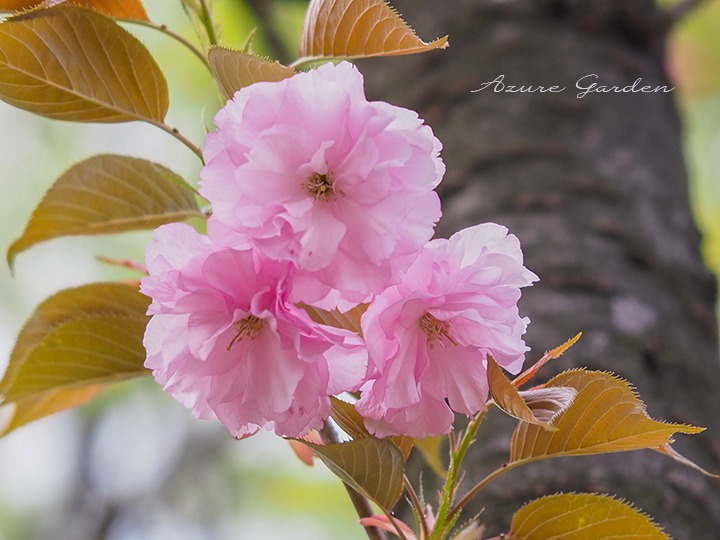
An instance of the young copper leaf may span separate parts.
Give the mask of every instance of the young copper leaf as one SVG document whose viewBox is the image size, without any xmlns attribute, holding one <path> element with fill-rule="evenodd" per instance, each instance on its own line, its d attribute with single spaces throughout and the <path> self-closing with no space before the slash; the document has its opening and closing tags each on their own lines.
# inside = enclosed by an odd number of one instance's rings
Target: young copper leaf
<svg viewBox="0 0 720 540">
<path fill-rule="evenodd" d="M 54 119 L 84 122 L 102 122 L 111 123 L 142 120 L 158 123 L 164 119 L 169 103 L 167 84 L 161 71 L 148 51 L 137 39 L 111 19 L 94 11 L 67 5 L 62 5 L 16 16 L 0 24 L 0 99 L 22 109 Z"/>
<path fill-rule="evenodd" d="M 226 99 L 231 99 L 236 91 L 257 82 L 276 82 L 293 76 L 296 72 L 291 68 L 280 63 L 241 52 L 221 47 L 213 47 L 208 54 L 208 59 L 214 75 Z"/>
<path fill-rule="evenodd" d="M 343 57 L 348 58 L 401 55 L 417 53 L 448 47 L 447 35 L 428 44 L 422 41 L 385 0 L 312 0 L 308 8 L 303 29 L 300 52 L 300 57 Z"/>
<path fill-rule="evenodd" d="M 51 7 L 63 3 L 83 7 L 94 10 L 109 16 L 126 19 L 133 19 L 146 21 L 149 20 L 141 0 L 29 0 L 0 0 L 0 11 L 18 11 L 31 9 L 37 7 Z"/>
<path fill-rule="evenodd" d="M 557 428 L 544 421 L 538 419 L 525 401 L 520 395 L 515 387 L 505 376 L 502 372 L 499 366 L 492 356 L 488 356 L 488 361 L 487 372 L 490 394 L 497 407 L 507 414 L 521 421 L 540 426 L 544 429 L 556 432 Z"/>
<path fill-rule="evenodd" d="M 67 409 L 84 404 L 99 394 L 106 387 L 105 383 L 77 388 L 65 388 L 41 393 L 8 404 L 0 408 L 0 437 L 4 436 L 18 428 L 31 422 Z"/>
<path fill-rule="evenodd" d="M 554 419 L 553 423 L 558 429 L 552 433 L 539 426 L 523 422 L 518 425 L 511 439 L 511 462 L 575 455 L 585 455 L 655 448 L 671 443 L 674 433 L 697 434 L 705 429 L 688 425 L 668 423 L 651 419 L 646 413 L 644 405 L 628 383 L 611 374 L 577 369 L 562 373 L 549 381 L 544 387 L 573 387 L 578 393 L 571 405 Z"/>
<path fill-rule="evenodd" d="M 343 313 L 337 310 L 330 311 L 302 304 L 302 306 L 308 314 L 312 320 L 318 323 L 337 328 L 347 329 L 362 335 L 361 322 L 362 314 L 367 310 L 368 304 L 361 304 Z"/>
<path fill-rule="evenodd" d="M 508 540 L 610 540 L 670 540 L 668 536 L 646 515 L 626 503 L 606 495 L 592 494 L 556 494 L 537 499 L 526 504 L 513 517 L 510 533 L 502 537 Z"/>
<path fill-rule="evenodd" d="M 540 368 L 553 359 L 559 358 L 567 350 L 579 340 L 583 333 L 577 333 L 574 337 L 557 347 L 545 353 L 536 363 L 522 373 L 512 381 L 515 386 L 519 387 L 536 375 Z"/>
<path fill-rule="evenodd" d="M 50 189 L 33 213 L 22 235 L 9 248 L 7 258 L 10 266 L 18 253 L 39 242 L 58 237 L 73 235 L 92 235 L 153 228 L 165 223 L 184 220 L 194 216 L 202 216 L 195 199 L 194 192 L 181 178 L 165 167 L 146 160 L 116 155 L 99 155 L 90 158 L 72 167 L 61 176 Z"/>
<path fill-rule="evenodd" d="M 26 324 L 19 335 L 5 374 L 0 383 L 0 395 L 4 404 L 33 397 L 39 399 L 45 394 L 63 389 L 78 388 L 122 380 L 148 373 L 144 367 L 145 353 L 142 341 L 148 318 L 145 314 L 150 301 L 134 287 L 120 284 L 103 283 L 87 285 L 62 291 L 44 301 Z"/>
<path fill-rule="evenodd" d="M 402 453 L 393 442 L 372 437 L 367 437 L 345 443 L 322 445 L 307 443 L 332 472 L 348 485 L 387 511 L 391 510 L 402 494 L 404 463 Z"/>
</svg>

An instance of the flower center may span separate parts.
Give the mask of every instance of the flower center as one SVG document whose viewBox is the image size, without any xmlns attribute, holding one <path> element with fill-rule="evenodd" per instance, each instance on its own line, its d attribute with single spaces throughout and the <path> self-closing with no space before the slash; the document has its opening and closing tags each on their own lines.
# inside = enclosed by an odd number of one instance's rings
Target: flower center
<svg viewBox="0 0 720 540">
<path fill-rule="evenodd" d="M 312 195 L 315 199 L 325 201 L 335 201 L 342 193 L 335 189 L 335 182 L 332 173 L 329 172 L 325 174 L 315 173 L 312 176 L 304 186 L 307 192 Z"/>
<path fill-rule="evenodd" d="M 428 313 L 425 313 L 419 320 L 419 327 L 427 334 L 430 345 L 435 341 L 444 337 L 451 343 L 457 347 L 458 343 L 450 334 L 450 330 L 451 326 L 449 321 L 442 321 Z"/>
<path fill-rule="evenodd" d="M 253 339 L 257 336 L 264 326 L 264 320 L 254 315 L 251 315 L 233 323 L 233 326 L 237 329 L 237 333 L 233 338 L 227 348 L 228 352 L 238 342 L 243 340 L 246 337 Z"/>
</svg>

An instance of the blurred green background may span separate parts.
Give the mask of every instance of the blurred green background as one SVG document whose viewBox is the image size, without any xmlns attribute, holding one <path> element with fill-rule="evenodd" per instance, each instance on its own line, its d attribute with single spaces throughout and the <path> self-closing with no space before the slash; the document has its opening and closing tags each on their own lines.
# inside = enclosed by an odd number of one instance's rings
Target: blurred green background
<svg viewBox="0 0 720 540">
<path fill-rule="evenodd" d="M 311 469 L 300 463 L 285 442 L 265 432 L 244 441 L 233 441 L 219 424 L 192 420 L 189 413 L 148 379 L 120 384 L 89 406 L 27 426 L 0 441 L 0 540 L 169 539 L 360 539 L 365 537 L 340 483 L 319 464 Z M 0 244 L 3 250 L 17 237 L 45 190 L 71 164 L 96 153 L 111 152 L 147 158 L 166 165 L 196 185 L 200 162 L 185 147 L 156 128 L 136 123 L 116 126 L 80 125 L 45 120 L 0 103 L 0 157 L 3 192 L 0 209 Z M 674 93 L 683 116 L 687 160 L 692 179 L 692 198 L 699 228 L 704 233 L 704 253 L 709 266 L 720 274 L 720 0 L 711 0 L 687 17 L 672 34 L 667 68 L 680 91 Z M 137 277 L 96 261 L 95 255 L 141 260 L 149 233 L 132 233 L 99 238 L 67 238 L 44 243 L 18 256 L 13 277 L 5 265 L 0 265 L 0 370 L 4 365 L 18 331 L 36 304 L 57 290 L 86 282 Z M 129 25 L 129 29 L 147 45 L 166 72 L 171 91 L 171 108 L 167 121 L 200 145 L 221 103 L 215 84 L 198 60 L 179 44 L 150 29 Z M 215 0 L 215 10 L 223 25 L 224 42 L 240 47 L 258 22 L 242 0 Z M 278 30 L 274 40 L 293 52 L 298 42 L 306 1 L 276 0 L 269 15 Z M 177 0 L 155 0 L 145 4 L 151 19 L 187 36 L 193 32 Z M 271 55 L 273 39 L 265 39 L 260 31 L 252 43 L 254 51 Z"/>
</svg>

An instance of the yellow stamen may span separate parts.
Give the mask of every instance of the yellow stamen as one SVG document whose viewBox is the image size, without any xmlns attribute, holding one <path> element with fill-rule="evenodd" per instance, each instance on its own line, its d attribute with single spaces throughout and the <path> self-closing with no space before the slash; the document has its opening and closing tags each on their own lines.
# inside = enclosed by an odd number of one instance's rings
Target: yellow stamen
<svg viewBox="0 0 720 540">
<path fill-rule="evenodd" d="M 309 193 L 318 200 L 326 201 L 335 201 L 342 193 L 336 190 L 332 173 L 329 172 L 325 174 L 315 173 L 304 186 Z"/>
<path fill-rule="evenodd" d="M 431 344 L 440 337 L 444 337 L 451 343 L 456 346 L 460 345 L 450 334 L 450 321 L 441 321 L 429 313 L 425 313 L 419 320 L 420 328 L 427 334 L 429 343 Z"/>
<path fill-rule="evenodd" d="M 264 326 L 264 320 L 252 315 L 233 323 L 238 333 L 233 338 L 227 348 L 229 352 L 236 342 L 241 341 L 246 337 L 254 339 Z"/>
</svg>

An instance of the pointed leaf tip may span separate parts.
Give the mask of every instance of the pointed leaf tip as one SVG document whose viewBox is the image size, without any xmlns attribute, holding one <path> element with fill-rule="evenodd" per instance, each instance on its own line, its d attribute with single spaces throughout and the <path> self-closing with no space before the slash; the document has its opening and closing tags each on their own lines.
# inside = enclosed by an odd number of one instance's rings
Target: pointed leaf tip
<svg viewBox="0 0 720 540">
<path fill-rule="evenodd" d="M 575 455 L 586 455 L 646 449 L 654 449 L 670 443 L 675 433 L 696 434 L 704 429 L 689 425 L 675 424 L 653 420 L 648 416 L 644 405 L 627 382 L 609 373 L 574 369 L 560 374 L 549 381 L 543 388 L 574 388 L 578 394 L 567 409 L 559 414 L 552 422 L 558 431 L 550 432 L 539 426 L 521 422 L 513 434 L 511 442 L 511 462 Z"/>
<path fill-rule="evenodd" d="M 312 0 L 308 8 L 303 29 L 300 52 L 300 57 L 337 57 L 352 58 L 378 56 L 389 56 L 411 54 L 446 48 L 448 44 L 447 36 L 428 43 L 423 42 L 401 18 L 395 9 L 384 0 Z"/>
<path fill-rule="evenodd" d="M 151 229 L 166 223 L 201 216 L 192 188 L 173 172 L 161 165 L 141 159 L 117 155 L 97 155 L 75 165 L 60 176 L 34 211 L 21 237 L 13 242 L 7 252 L 8 263 L 11 267 L 17 254 L 40 242 L 63 236 L 103 234 L 142 229 Z"/>
</svg>

